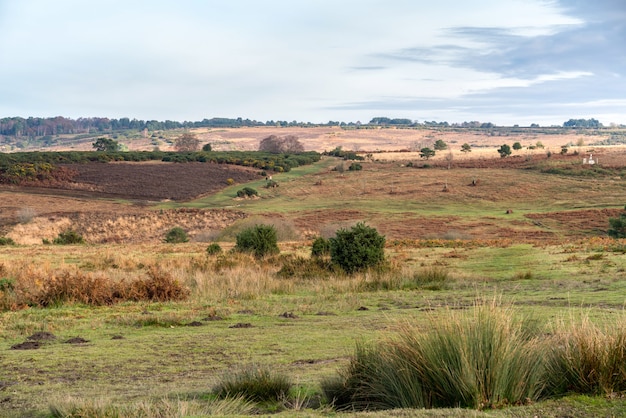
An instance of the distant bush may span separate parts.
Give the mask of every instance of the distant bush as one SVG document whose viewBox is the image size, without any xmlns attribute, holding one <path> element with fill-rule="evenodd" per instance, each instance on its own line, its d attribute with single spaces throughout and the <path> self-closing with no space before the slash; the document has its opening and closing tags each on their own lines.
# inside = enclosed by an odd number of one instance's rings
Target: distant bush
<svg viewBox="0 0 626 418">
<path fill-rule="evenodd" d="M 0 237 L 0 246 L 13 245 L 15 245 L 15 243 L 13 239 L 9 237 Z"/>
<path fill-rule="evenodd" d="M 248 228 L 239 233 L 236 237 L 236 244 L 235 249 L 236 251 L 253 253 L 255 257 L 260 258 L 265 256 L 279 253 L 279 249 L 277 245 L 277 236 L 276 229 L 270 225 L 255 225 L 254 227 Z"/>
<path fill-rule="evenodd" d="M 619 218 L 609 218 L 609 226 L 608 235 L 613 238 L 626 238 L 626 211 L 625 213 L 620 214 Z M 624 209 L 626 210 L 626 206 Z"/>
<path fill-rule="evenodd" d="M 188 242 L 189 240 L 188 236 L 185 230 L 180 227 L 174 227 L 167 232 L 164 239 L 164 242 L 169 243 L 181 243 Z"/>
<path fill-rule="evenodd" d="M 358 163 L 353 163 L 348 167 L 349 171 L 358 171 L 362 170 L 362 165 Z"/>
<path fill-rule="evenodd" d="M 241 396 L 250 401 L 259 402 L 278 401 L 286 398 L 291 388 L 292 384 L 288 377 L 271 371 L 268 367 L 249 366 L 234 372 L 228 372 L 222 379 L 213 389 L 213 393 L 220 398 L 227 398 Z"/>
<path fill-rule="evenodd" d="M 211 243 L 213 244 L 208 245 L 206 249 L 206 253 L 209 255 L 217 255 L 222 253 L 222 249 L 220 245 L 216 243 Z"/>
<path fill-rule="evenodd" d="M 62 245 L 81 244 L 85 244 L 84 238 L 74 230 L 67 230 L 62 232 L 53 240 L 53 244 Z"/>
<path fill-rule="evenodd" d="M 332 262 L 338 265 L 348 273 L 352 273 L 361 270 L 381 264 L 384 260 L 384 253 L 385 237 L 380 235 L 376 230 L 362 223 L 358 223 L 350 229 L 342 229 L 336 232 L 336 236 L 330 239 L 330 252 Z"/>
<path fill-rule="evenodd" d="M 237 191 L 237 197 L 249 197 L 258 196 L 258 192 L 254 189 L 249 187 L 244 187 L 244 188 Z"/>
</svg>

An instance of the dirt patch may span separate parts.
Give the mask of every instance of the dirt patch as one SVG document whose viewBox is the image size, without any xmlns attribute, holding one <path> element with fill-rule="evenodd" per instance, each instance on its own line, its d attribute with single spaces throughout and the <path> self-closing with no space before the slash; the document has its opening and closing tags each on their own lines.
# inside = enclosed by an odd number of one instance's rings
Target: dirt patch
<svg viewBox="0 0 626 418">
<path fill-rule="evenodd" d="M 242 328 L 251 328 L 253 327 L 251 323 L 239 323 L 229 326 L 229 328 L 237 329 Z"/>
<path fill-rule="evenodd" d="M 34 341 L 49 341 L 57 339 L 55 338 L 57 337 L 53 334 L 48 332 L 38 332 L 32 335 L 28 337 L 27 336 L 27 340 Z"/>
<path fill-rule="evenodd" d="M 24 341 L 26 342 L 16 344 L 12 346 L 11 345 L 11 350 L 25 350 L 38 349 L 43 345 L 38 341 Z"/>
<path fill-rule="evenodd" d="M 75 337 L 64 341 L 64 343 L 69 344 L 84 344 L 89 342 L 88 340 L 84 339 L 81 337 Z"/>
</svg>

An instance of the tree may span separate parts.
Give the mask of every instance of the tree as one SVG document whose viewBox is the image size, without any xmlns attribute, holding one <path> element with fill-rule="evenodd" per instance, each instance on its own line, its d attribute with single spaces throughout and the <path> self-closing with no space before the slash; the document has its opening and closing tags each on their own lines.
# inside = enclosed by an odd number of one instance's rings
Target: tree
<svg viewBox="0 0 626 418">
<path fill-rule="evenodd" d="M 101 152 L 115 152 L 120 150 L 120 144 L 116 141 L 109 138 L 102 137 L 97 139 L 92 145 L 95 150 Z"/>
<path fill-rule="evenodd" d="M 212 147 L 210 143 L 206 143 L 208 144 L 204 144 L 202 148 L 202 151 L 207 152 L 208 152 L 212 151 Z"/>
<path fill-rule="evenodd" d="M 448 148 L 447 144 L 442 140 L 440 139 L 436 141 L 434 145 L 434 149 L 437 151 L 445 150 Z"/>
<path fill-rule="evenodd" d="M 381 264 L 384 260 L 384 253 L 385 237 L 380 235 L 375 229 L 368 226 L 363 223 L 358 223 L 350 229 L 342 229 L 336 232 L 336 236 L 329 239 L 330 247 L 331 261 L 339 266 L 348 273 L 351 273 Z"/>
<path fill-rule="evenodd" d="M 260 151 L 264 151 L 272 153 L 297 153 L 304 152 L 304 146 L 300 142 L 297 137 L 293 135 L 289 135 L 285 137 L 279 137 L 275 135 L 270 136 L 265 138 L 260 141 L 259 148 Z"/>
<path fill-rule="evenodd" d="M 620 214 L 620 218 L 610 218 L 609 221 L 610 229 L 609 227 L 608 234 L 609 236 L 615 238 L 626 238 L 626 212 Z M 626 210 L 626 205 L 624 209 Z"/>
<path fill-rule="evenodd" d="M 464 153 L 471 152 L 471 147 L 468 143 L 464 143 L 461 147 L 461 151 Z"/>
<path fill-rule="evenodd" d="M 522 144 L 521 146 L 520 142 L 515 142 L 513 145 L 513 149 L 517 151 L 518 150 L 522 149 Z"/>
<path fill-rule="evenodd" d="M 256 225 L 253 227 L 245 229 L 236 236 L 236 243 L 235 250 L 241 252 L 248 252 L 253 253 L 256 258 L 261 258 L 267 255 L 277 254 L 279 253 L 279 249 L 277 245 L 277 232 L 273 225 Z"/>
<path fill-rule="evenodd" d="M 175 146 L 176 151 L 181 152 L 192 152 L 197 150 L 199 146 L 199 141 L 194 133 L 185 133 L 175 140 L 174 148 Z"/>
<path fill-rule="evenodd" d="M 435 155 L 435 151 L 431 149 L 426 147 L 427 148 L 422 148 L 420 151 L 420 157 L 425 159 L 427 160 Z"/>
<path fill-rule="evenodd" d="M 511 155 L 511 148 L 509 145 L 505 144 L 503 144 L 498 150 L 499 155 L 500 153 L 501 158 L 504 158 L 510 155 Z"/>
</svg>

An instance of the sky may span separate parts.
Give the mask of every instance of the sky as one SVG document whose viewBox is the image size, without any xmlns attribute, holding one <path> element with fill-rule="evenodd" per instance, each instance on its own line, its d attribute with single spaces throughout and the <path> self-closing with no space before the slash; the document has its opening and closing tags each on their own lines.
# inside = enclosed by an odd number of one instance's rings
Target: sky
<svg viewBox="0 0 626 418">
<path fill-rule="evenodd" d="M 279 0 L 0 0 L 0 117 L 125 117 L 147 120 L 195 121 L 215 117 L 313 122 L 367 122 L 374 117 L 407 118 L 414 121 L 491 122 L 501 126 L 560 125 L 570 119 L 595 118 L 605 125 L 626 123 L 626 0 Z"/>
</svg>

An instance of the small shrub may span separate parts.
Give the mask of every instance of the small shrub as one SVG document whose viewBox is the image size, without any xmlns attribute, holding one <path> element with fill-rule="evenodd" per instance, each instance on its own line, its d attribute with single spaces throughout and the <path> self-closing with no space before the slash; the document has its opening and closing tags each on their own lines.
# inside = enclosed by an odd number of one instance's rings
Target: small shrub
<svg viewBox="0 0 626 418">
<path fill-rule="evenodd" d="M 253 253 L 255 257 L 260 258 L 265 256 L 279 253 L 279 249 L 277 245 L 277 236 L 276 229 L 270 225 L 255 225 L 254 227 L 245 229 L 236 236 L 236 244 L 235 249 L 236 251 Z"/>
<path fill-rule="evenodd" d="M 348 167 L 349 171 L 358 171 L 362 170 L 362 165 L 358 163 L 353 163 Z"/>
<path fill-rule="evenodd" d="M 206 247 L 206 253 L 209 255 L 218 255 L 222 253 L 222 249 L 220 245 L 216 243 L 213 243 Z"/>
<path fill-rule="evenodd" d="M 0 246 L 13 245 L 15 245 L 15 243 L 13 239 L 9 237 L 0 237 Z"/>
<path fill-rule="evenodd" d="M 312 245 L 311 252 L 311 257 L 321 257 L 330 256 L 330 241 L 323 237 L 319 237 L 314 240 Z"/>
<path fill-rule="evenodd" d="M 235 180 L 231 178 L 228 178 L 226 181 L 227 184 L 229 185 L 233 185 L 235 184 Z"/>
<path fill-rule="evenodd" d="M 250 401 L 261 402 L 279 401 L 285 398 L 293 385 L 287 376 L 272 372 L 269 368 L 254 366 L 249 366 L 233 373 L 225 375 L 222 379 L 213 389 L 213 393 L 220 398 L 227 398 L 241 396 Z"/>
<path fill-rule="evenodd" d="M 169 243 L 181 243 L 188 242 L 189 240 L 188 236 L 185 230 L 180 227 L 174 227 L 167 232 L 164 239 L 164 242 Z"/>
<path fill-rule="evenodd" d="M 53 240 L 53 244 L 62 245 L 81 244 L 85 244 L 84 238 L 74 230 L 67 230 L 62 232 Z"/>
<path fill-rule="evenodd" d="M 241 198 L 245 197 L 249 197 L 258 196 L 258 192 L 254 189 L 249 187 L 243 187 L 245 188 L 241 189 L 236 192 L 237 196 Z"/>
<path fill-rule="evenodd" d="M 336 236 L 330 239 L 330 252 L 332 262 L 338 265 L 348 273 L 351 273 L 381 264 L 384 260 L 384 253 L 385 237 L 380 235 L 375 229 L 368 226 L 363 223 L 358 223 L 349 230 L 343 229 L 336 232 Z"/>
</svg>

